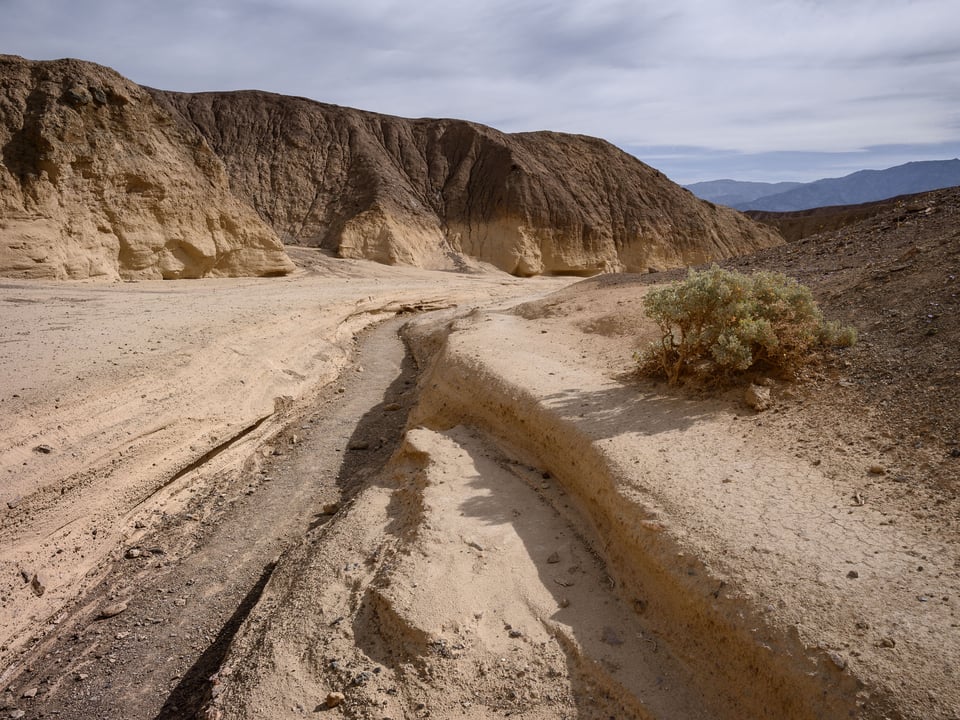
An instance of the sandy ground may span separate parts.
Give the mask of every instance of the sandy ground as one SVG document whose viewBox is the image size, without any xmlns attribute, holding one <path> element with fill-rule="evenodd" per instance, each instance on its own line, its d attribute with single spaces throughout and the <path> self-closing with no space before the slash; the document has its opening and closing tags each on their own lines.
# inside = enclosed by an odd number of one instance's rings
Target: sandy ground
<svg viewBox="0 0 960 720">
<path fill-rule="evenodd" d="M 919 486 L 906 495 L 885 449 L 896 430 L 856 405 L 830 404 L 832 384 L 826 376 L 798 386 L 772 381 L 775 408 L 759 415 L 744 406 L 741 391 L 700 397 L 632 376 L 630 354 L 644 338 L 641 283 L 522 282 L 496 274 L 461 276 L 338 262 L 303 254 L 304 274 L 284 280 L 106 286 L 8 284 L 3 288 L 4 418 L 1 437 L 9 507 L 2 524 L 4 666 L 9 705 L 79 717 L 217 717 L 484 718 L 956 718 L 960 713 L 960 557 L 956 499 Z M 460 306 L 412 320 L 404 332 L 420 370 L 418 382 L 385 332 L 365 345 L 384 367 L 354 357 L 351 338 L 360 327 L 415 303 Z M 211 557 L 228 576 L 232 561 L 249 577 L 210 620 L 198 619 L 227 582 L 203 584 Z M 162 637 L 172 677 L 132 683 L 117 664 L 152 662 Z M 318 458 L 338 453 L 341 469 L 290 504 L 280 501 L 321 471 Z M 258 556 L 243 550 L 269 534 L 250 519 L 257 510 L 285 529 Z M 130 608 L 112 619 L 93 620 L 103 603 L 129 599 Z M 161 609 L 130 591 L 139 582 L 171 601 Z M 179 557 L 171 567 L 149 554 L 157 544 Z M 178 544 L 199 516 L 206 534 Z M 127 548 L 143 549 L 145 556 L 121 561 Z M 40 596 L 25 578 L 44 575 Z M 89 652 L 82 668 L 67 656 Z M 37 698 L 16 699 L 35 686 Z"/>
<path fill-rule="evenodd" d="M 501 274 L 465 275 L 386 268 L 369 263 L 331 262 L 321 255 L 305 253 L 306 270 L 290 278 L 112 284 L 4 282 L 0 290 L 0 464 L 2 468 L 0 538 L 0 655 L 7 663 L 38 623 L 43 623 L 95 576 L 105 559 L 117 553 L 124 540 L 183 502 L 169 497 L 197 462 L 212 472 L 238 463 L 272 429 L 284 426 L 289 409 L 335 379 L 348 361 L 354 333 L 408 305 L 452 305 L 528 293 L 534 288 Z M 23 586 L 26 577 L 38 577 L 35 589 Z"/>
</svg>

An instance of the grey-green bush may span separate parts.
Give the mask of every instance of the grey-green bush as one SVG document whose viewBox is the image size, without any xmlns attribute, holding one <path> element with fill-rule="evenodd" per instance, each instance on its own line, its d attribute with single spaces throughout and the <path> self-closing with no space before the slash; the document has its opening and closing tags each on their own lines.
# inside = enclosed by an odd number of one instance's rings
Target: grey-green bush
<svg viewBox="0 0 960 720">
<path fill-rule="evenodd" d="M 713 267 L 704 271 L 690 271 L 686 280 L 649 292 L 645 299 L 645 314 L 656 322 L 662 337 L 636 356 L 641 372 L 648 375 L 663 376 L 673 385 L 685 376 L 720 380 L 752 369 L 767 368 L 784 372 L 794 372 L 811 360 L 815 349 L 826 346 L 848 346 L 857 342 L 854 328 L 826 321 L 807 287 L 780 273 L 762 272 L 748 275 Z"/>
</svg>

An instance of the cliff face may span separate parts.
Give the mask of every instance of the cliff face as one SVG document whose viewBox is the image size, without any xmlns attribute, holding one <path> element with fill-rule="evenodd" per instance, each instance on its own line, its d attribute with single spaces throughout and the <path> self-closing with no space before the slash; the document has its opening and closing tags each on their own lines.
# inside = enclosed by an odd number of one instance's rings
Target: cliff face
<svg viewBox="0 0 960 720">
<path fill-rule="evenodd" d="M 132 279 L 284 274 L 293 268 L 276 234 L 249 208 L 231 193 L 223 164 L 198 132 L 175 122 L 145 90 L 108 69 L 81 61 L 30 62 L 13 56 L 0 56 L 0 274 L 10 277 L 72 279 L 95 277 Z"/>
<path fill-rule="evenodd" d="M 249 203 L 285 242 L 322 246 L 349 257 L 438 268 L 456 267 L 465 255 L 518 275 L 561 273 L 586 275 L 605 270 L 646 271 L 649 267 L 669 268 L 737 255 L 782 242 L 777 234 L 733 211 L 702 202 L 649 167 L 601 139 L 547 132 L 504 134 L 487 127 L 455 120 L 409 120 L 259 92 L 184 94 L 150 90 L 156 100 L 188 130 L 197 129 L 224 162 L 235 194 Z"/>
</svg>

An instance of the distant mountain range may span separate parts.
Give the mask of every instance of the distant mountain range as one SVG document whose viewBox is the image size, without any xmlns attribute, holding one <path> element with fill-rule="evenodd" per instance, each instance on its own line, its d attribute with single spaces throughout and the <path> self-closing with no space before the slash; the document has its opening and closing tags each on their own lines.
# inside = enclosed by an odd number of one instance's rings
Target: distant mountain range
<svg viewBox="0 0 960 720">
<path fill-rule="evenodd" d="M 685 186 L 699 198 L 741 210 L 756 210 L 785 212 L 837 205 L 850 205 L 881 200 L 901 195 L 921 192 L 960 185 L 960 159 L 912 162 L 882 170 L 862 170 L 843 177 L 823 179 L 808 183 L 763 183 L 728 180 L 707 181 Z"/>
</svg>

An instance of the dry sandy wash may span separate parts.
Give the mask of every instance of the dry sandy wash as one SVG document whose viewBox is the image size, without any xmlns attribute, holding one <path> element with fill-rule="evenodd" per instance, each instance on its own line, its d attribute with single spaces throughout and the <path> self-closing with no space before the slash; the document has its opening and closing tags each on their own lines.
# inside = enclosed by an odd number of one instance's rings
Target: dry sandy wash
<svg viewBox="0 0 960 720">
<path fill-rule="evenodd" d="M 569 279 L 518 280 L 495 271 L 465 274 L 384 267 L 295 249 L 300 271 L 287 278 L 100 285 L 5 282 L 0 288 L 2 519 L 0 526 L 0 682 L 8 711 L 78 717 L 348 718 L 957 718 L 960 714 L 960 565 L 955 500 L 921 487 L 905 499 L 882 449 L 892 430 L 853 404 L 829 403 L 835 383 L 825 375 L 798 386 L 771 380 L 774 408 L 759 415 L 742 404 L 742 390 L 702 398 L 632 376 L 631 354 L 651 332 L 642 317 L 642 277 L 605 276 L 572 285 Z M 371 417 L 401 416 L 395 447 L 384 424 L 336 438 L 345 469 L 382 449 L 383 459 L 327 482 L 274 518 L 270 492 L 294 493 L 323 473 L 309 463 L 333 431 L 311 436 L 311 425 L 351 412 L 364 387 L 375 387 Z M 218 587 L 259 541 L 257 512 L 271 524 L 302 518 L 302 527 L 266 552 L 266 570 L 203 633 L 191 628 L 207 607 L 224 601 Z M 388 377 L 403 362 L 393 325 L 368 339 L 358 361 L 353 340 L 360 330 L 402 310 L 446 308 L 415 317 L 401 331 L 420 372 Z M 177 670 L 144 689 L 153 664 Z M 937 502 L 943 521 L 914 509 Z M 189 687 L 190 665 L 203 671 L 200 683 Z"/>
</svg>

